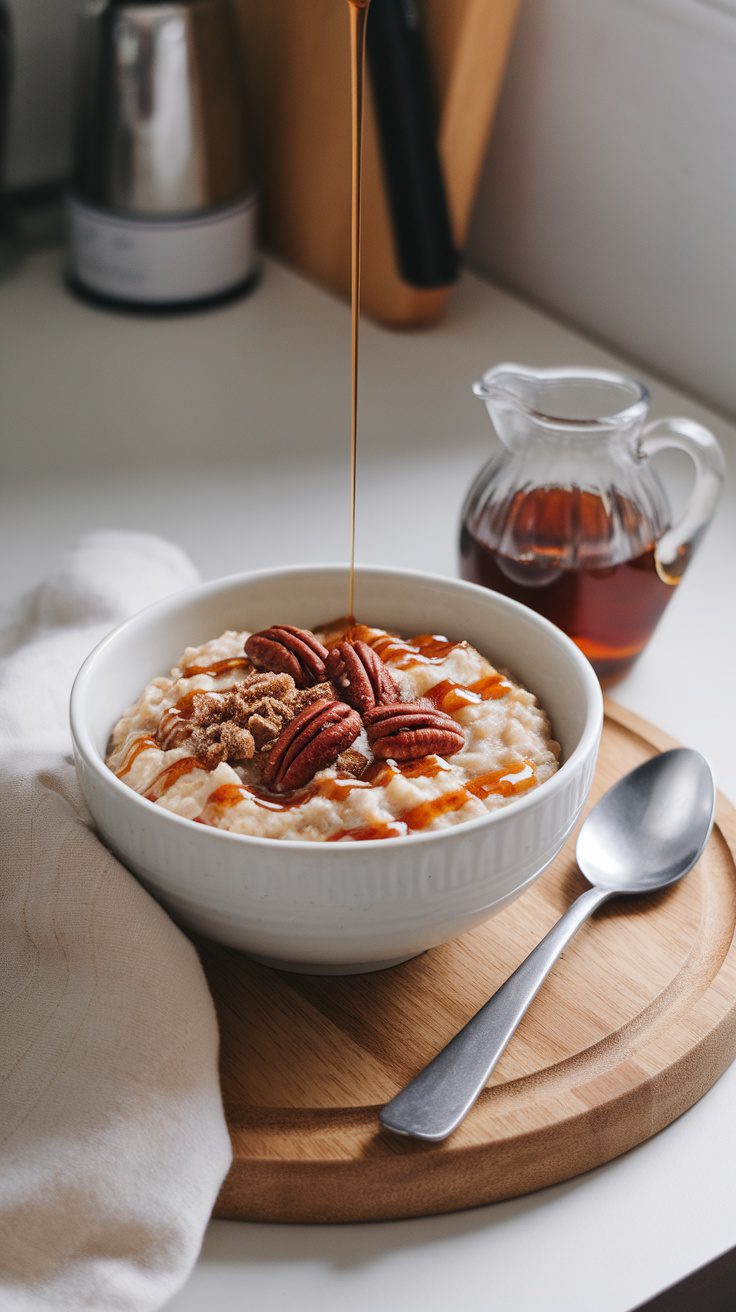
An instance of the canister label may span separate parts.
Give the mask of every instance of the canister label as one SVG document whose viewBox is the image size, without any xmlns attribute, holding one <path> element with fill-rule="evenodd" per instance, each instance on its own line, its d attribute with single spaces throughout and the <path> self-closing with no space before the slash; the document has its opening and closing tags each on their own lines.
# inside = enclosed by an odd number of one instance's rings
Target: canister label
<svg viewBox="0 0 736 1312">
<path fill-rule="evenodd" d="M 253 194 L 237 204 L 205 214 L 178 219 L 137 219 L 96 209 L 72 195 L 67 200 L 71 272 L 79 282 L 94 292 L 132 302 L 161 304 L 201 299 L 224 293 L 242 283 L 255 271 L 257 199 Z"/>
</svg>

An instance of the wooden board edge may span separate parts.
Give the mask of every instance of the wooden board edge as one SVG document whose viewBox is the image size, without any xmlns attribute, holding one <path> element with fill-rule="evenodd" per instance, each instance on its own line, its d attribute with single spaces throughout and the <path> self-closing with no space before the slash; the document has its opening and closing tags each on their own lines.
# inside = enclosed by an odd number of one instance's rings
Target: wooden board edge
<svg viewBox="0 0 736 1312">
<path fill-rule="evenodd" d="M 698 1044 L 647 1083 L 645 1091 L 634 1088 L 601 1107 L 587 1109 L 555 1126 L 524 1135 L 524 1161 L 519 1165 L 517 1140 L 510 1138 L 490 1151 L 486 1145 L 470 1145 L 458 1151 L 444 1151 L 435 1145 L 412 1145 L 412 1154 L 376 1159 L 359 1164 L 286 1160 L 278 1162 L 249 1159 L 235 1162 L 223 1185 L 213 1211 L 214 1218 L 289 1224 L 342 1224 L 414 1218 L 471 1209 L 520 1197 L 574 1178 L 610 1163 L 662 1131 L 695 1105 L 717 1082 L 736 1058 L 736 1006 Z M 415 1173 L 416 1156 L 424 1156 L 420 1188 Z M 691 1080 L 694 1053 L 703 1074 L 697 1081 Z M 640 1117 L 639 1099 L 646 1100 L 648 1117 Z M 515 1176 L 513 1186 L 498 1181 Z"/>
</svg>

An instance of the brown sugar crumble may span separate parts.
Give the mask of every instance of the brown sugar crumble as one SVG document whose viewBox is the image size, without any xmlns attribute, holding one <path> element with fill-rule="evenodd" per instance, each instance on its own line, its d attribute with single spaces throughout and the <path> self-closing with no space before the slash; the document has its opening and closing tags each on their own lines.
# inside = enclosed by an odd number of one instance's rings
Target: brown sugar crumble
<svg viewBox="0 0 736 1312">
<path fill-rule="evenodd" d="M 194 695 L 191 746 L 194 753 L 210 770 L 222 762 L 251 760 L 257 752 L 264 751 L 299 712 L 316 699 L 332 695 L 331 685 L 323 683 L 306 689 L 298 689 L 290 675 L 254 671 L 238 684 L 222 692 L 203 691 Z"/>
</svg>

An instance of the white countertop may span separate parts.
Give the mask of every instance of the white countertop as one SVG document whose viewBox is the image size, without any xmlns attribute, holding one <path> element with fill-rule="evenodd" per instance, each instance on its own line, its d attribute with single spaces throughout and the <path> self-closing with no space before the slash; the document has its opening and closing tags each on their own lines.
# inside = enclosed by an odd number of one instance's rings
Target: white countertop
<svg viewBox="0 0 736 1312">
<path fill-rule="evenodd" d="M 63 546 L 91 527 L 144 528 L 174 538 L 189 551 L 205 577 L 289 561 L 345 559 L 347 547 L 349 352 L 347 307 L 281 267 L 269 262 L 261 288 L 244 301 L 207 313 L 171 318 L 142 318 L 93 309 L 73 299 L 60 284 L 58 251 L 36 252 L 0 286 L 0 461 L 1 465 L 0 594 L 5 600 L 37 581 Z M 270 1307 L 320 1312 L 374 1312 L 379 1308 L 440 1312 L 460 1304 L 468 1311 L 626 1312 L 736 1244 L 736 1065 L 695 1108 L 650 1142 L 587 1176 L 523 1199 L 446 1217 L 347 1227 L 296 1227 L 213 1222 L 191 1280 L 169 1305 L 176 1312 Z M 492 363 L 505 358 L 531 363 L 621 363 L 604 350 L 495 287 L 466 275 L 441 326 L 412 334 L 388 332 L 366 323 L 363 330 L 358 558 L 454 574 L 459 508 L 469 481 L 487 455 L 490 428 L 469 384 Z M 614 693 L 617 699 L 709 756 L 722 790 L 736 801 L 736 762 L 731 744 L 735 710 L 736 626 L 729 577 L 736 563 L 736 427 L 649 377 L 655 417 L 679 412 L 709 424 L 723 444 L 731 471 L 715 522 L 639 664 Z M 690 477 L 686 459 L 674 456 L 661 465 L 678 504 Z"/>
</svg>

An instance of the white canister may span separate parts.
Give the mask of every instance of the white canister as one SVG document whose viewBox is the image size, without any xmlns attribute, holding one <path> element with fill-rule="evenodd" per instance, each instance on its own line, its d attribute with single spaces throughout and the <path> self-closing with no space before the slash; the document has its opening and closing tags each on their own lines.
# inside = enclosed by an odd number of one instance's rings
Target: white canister
<svg viewBox="0 0 736 1312">
<path fill-rule="evenodd" d="M 96 208 L 72 194 L 67 201 L 69 253 L 69 271 L 73 280 L 87 290 L 107 298 L 150 306 L 178 304 L 219 297 L 248 284 L 257 271 L 256 221 L 257 205 L 255 193 L 235 204 L 202 214 L 174 219 L 145 219 L 122 215 Z"/>
<path fill-rule="evenodd" d="M 70 273 L 75 283 L 89 292 L 122 302 L 150 306 L 180 305 L 221 296 L 247 285 L 256 273 L 256 190 L 253 133 L 247 107 L 244 66 L 240 56 L 240 33 L 231 4 L 221 0 L 82 0 L 78 30 L 76 135 L 74 177 L 68 201 Z"/>
</svg>

